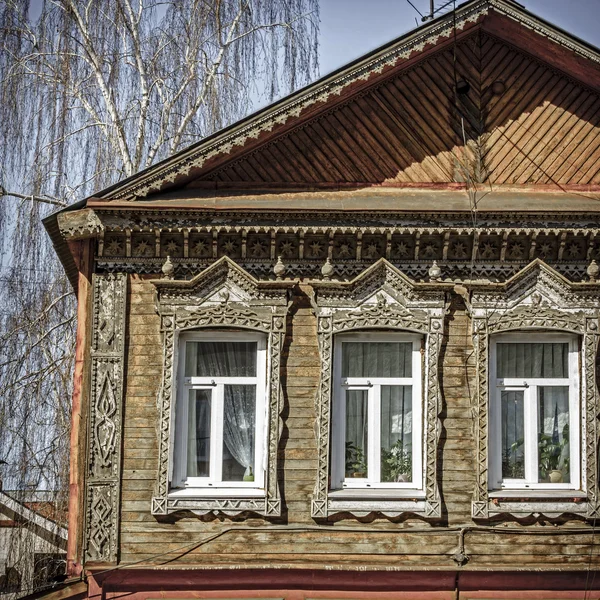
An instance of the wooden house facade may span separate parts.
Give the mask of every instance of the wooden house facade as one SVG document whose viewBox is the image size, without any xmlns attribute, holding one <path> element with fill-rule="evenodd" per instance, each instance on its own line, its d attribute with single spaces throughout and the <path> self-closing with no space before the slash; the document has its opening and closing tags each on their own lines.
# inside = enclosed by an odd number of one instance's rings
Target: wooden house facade
<svg viewBox="0 0 600 600">
<path fill-rule="evenodd" d="M 73 414 L 68 555 L 69 575 L 87 577 L 89 596 L 151 598 L 596 598 L 600 585 L 596 522 L 600 515 L 598 354 L 600 302 L 598 217 L 600 213 L 600 52 L 508 0 L 472 0 L 309 86 L 135 176 L 46 219 L 45 225 L 78 294 L 78 327 Z"/>
</svg>

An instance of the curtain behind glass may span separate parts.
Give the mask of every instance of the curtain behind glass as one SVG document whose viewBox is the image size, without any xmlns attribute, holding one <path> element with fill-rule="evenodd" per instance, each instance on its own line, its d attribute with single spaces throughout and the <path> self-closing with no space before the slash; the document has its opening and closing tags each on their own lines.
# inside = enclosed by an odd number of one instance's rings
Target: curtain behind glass
<svg viewBox="0 0 600 600">
<path fill-rule="evenodd" d="M 520 390 L 508 391 L 502 390 L 501 395 L 502 453 L 502 479 L 525 479 L 524 433 L 524 392 Z"/>
<path fill-rule="evenodd" d="M 497 343 L 497 378 L 519 378 L 523 377 L 536 378 L 568 378 L 568 343 Z"/>
<path fill-rule="evenodd" d="M 412 481 L 412 386 L 381 386 L 381 481 L 386 482 Z"/>
<path fill-rule="evenodd" d="M 224 445 L 231 456 L 242 468 L 237 468 L 224 451 L 223 462 L 223 481 L 241 481 L 246 476 L 253 475 L 252 468 L 254 464 L 256 400 L 256 385 L 224 385 L 224 420 L 223 425 Z"/>
<path fill-rule="evenodd" d="M 412 377 L 412 342 L 343 342 L 342 347 L 342 377 L 393 377 Z"/>
<path fill-rule="evenodd" d="M 208 477 L 210 474 L 210 438 L 211 416 L 211 390 L 190 390 L 188 402 L 188 433 L 187 456 L 187 477 Z"/>
<path fill-rule="evenodd" d="M 538 386 L 538 448 L 539 482 L 551 481 L 557 483 L 570 481 L 569 423 L 569 388 L 565 386 Z M 552 481 L 551 477 L 556 477 L 557 481 Z M 552 475 L 552 471 L 556 472 Z"/>
<path fill-rule="evenodd" d="M 345 458 L 345 467 L 346 477 L 350 477 L 354 476 L 363 477 L 367 477 L 368 433 L 368 390 L 346 390 Z"/>
<path fill-rule="evenodd" d="M 255 377 L 257 372 L 256 362 L 257 356 L 257 342 L 203 342 L 191 341 L 186 343 L 186 354 L 185 377 Z"/>
</svg>

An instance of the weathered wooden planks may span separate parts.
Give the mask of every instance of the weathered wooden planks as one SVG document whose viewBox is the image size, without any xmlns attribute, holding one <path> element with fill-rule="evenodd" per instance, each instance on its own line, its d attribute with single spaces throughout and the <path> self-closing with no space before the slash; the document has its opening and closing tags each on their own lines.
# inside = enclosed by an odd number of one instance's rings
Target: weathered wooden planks
<svg viewBox="0 0 600 600">
<path fill-rule="evenodd" d="M 156 478 L 158 452 L 156 395 L 160 386 L 162 347 L 158 318 L 151 308 L 154 302 L 152 288 L 141 278 L 132 277 L 128 307 L 129 324 L 123 457 L 121 523 L 121 561 L 126 563 L 149 558 L 157 554 L 157 539 L 170 560 L 179 555 L 181 547 L 225 531 L 223 536 L 185 555 L 179 561 L 186 565 L 269 564 L 363 566 L 404 568 L 434 566 L 452 568 L 459 537 L 452 527 L 471 526 L 470 507 L 475 477 L 473 427 L 471 401 L 475 370 L 469 318 L 460 304 L 452 307 L 446 319 L 440 371 L 443 393 L 442 421 L 443 428 L 438 450 L 441 476 L 439 481 L 448 527 L 421 534 L 420 529 L 429 525 L 409 515 L 406 520 L 340 518 L 329 528 L 317 531 L 285 530 L 285 526 L 314 528 L 316 524 L 310 517 L 310 500 L 315 481 L 317 460 L 314 429 L 315 411 L 314 403 L 321 368 L 317 345 L 316 324 L 305 290 L 296 294 L 282 354 L 282 375 L 285 403 L 283 415 L 284 426 L 278 455 L 282 462 L 278 474 L 282 483 L 285 520 L 268 532 L 269 522 L 255 517 L 234 520 L 187 516 L 163 522 L 150 514 L 150 503 Z M 465 550 L 475 568 L 557 565 L 585 565 L 589 555 L 590 534 L 539 534 L 540 527 L 510 524 L 506 532 L 466 532 Z M 515 532 L 511 528 L 531 532 L 527 536 Z"/>
</svg>

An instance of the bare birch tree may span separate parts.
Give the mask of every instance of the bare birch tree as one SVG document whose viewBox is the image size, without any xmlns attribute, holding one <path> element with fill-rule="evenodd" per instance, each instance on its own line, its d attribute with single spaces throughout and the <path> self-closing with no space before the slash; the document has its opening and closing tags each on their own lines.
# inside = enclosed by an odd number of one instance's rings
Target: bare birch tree
<svg viewBox="0 0 600 600">
<path fill-rule="evenodd" d="M 6 488 L 65 488 L 68 481 L 68 435 L 75 327 L 73 296 L 41 226 L 41 219 L 48 213 L 122 179 L 244 116 L 256 101 L 271 99 L 309 82 L 317 72 L 318 0 L 42 0 L 31 5 L 29 0 L 0 1 L 0 237 L 2 245 L 0 311 L 0 459 L 8 464 L 0 466 Z"/>
</svg>

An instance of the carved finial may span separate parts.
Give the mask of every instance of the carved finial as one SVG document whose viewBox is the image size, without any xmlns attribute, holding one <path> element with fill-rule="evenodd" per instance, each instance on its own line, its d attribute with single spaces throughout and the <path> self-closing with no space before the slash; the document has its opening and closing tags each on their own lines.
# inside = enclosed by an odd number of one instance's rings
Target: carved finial
<svg viewBox="0 0 600 600">
<path fill-rule="evenodd" d="M 279 255 L 276 264 L 275 264 L 273 269 L 274 273 L 275 274 L 277 279 L 281 279 L 285 273 L 286 271 L 286 267 L 284 263 L 282 262 L 281 255 Z"/>
<path fill-rule="evenodd" d="M 323 266 L 322 265 L 321 272 L 322 274 L 325 279 L 329 279 L 334 272 L 334 268 L 331 262 L 329 257 L 327 257 L 326 261 Z"/>
<path fill-rule="evenodd" d="M 600 272 L 600 268 L 596 262 L 595 260 L 592 260 L 590 264 L 588 266 L 586 271 L 590 281 L 594 283 L 597 279 Z"/>
<path fill-rule="evenodd" d="M 170 256 L 167 256 L 167 258 L 165 262 L 162 267 L 162 271 L 164 275 L 163 279 L 174 279 L 174 271 L 175 271 L 173 263 L 171 261 Z"/>
<path fill-rule="evenodd" d="M 436 261 L 434 259 L 432 266 L 429 268 L 428 273 L 431 280 L 436 281 L 440 279 L 441 274 L 441 270 Z"/>
</svg>

